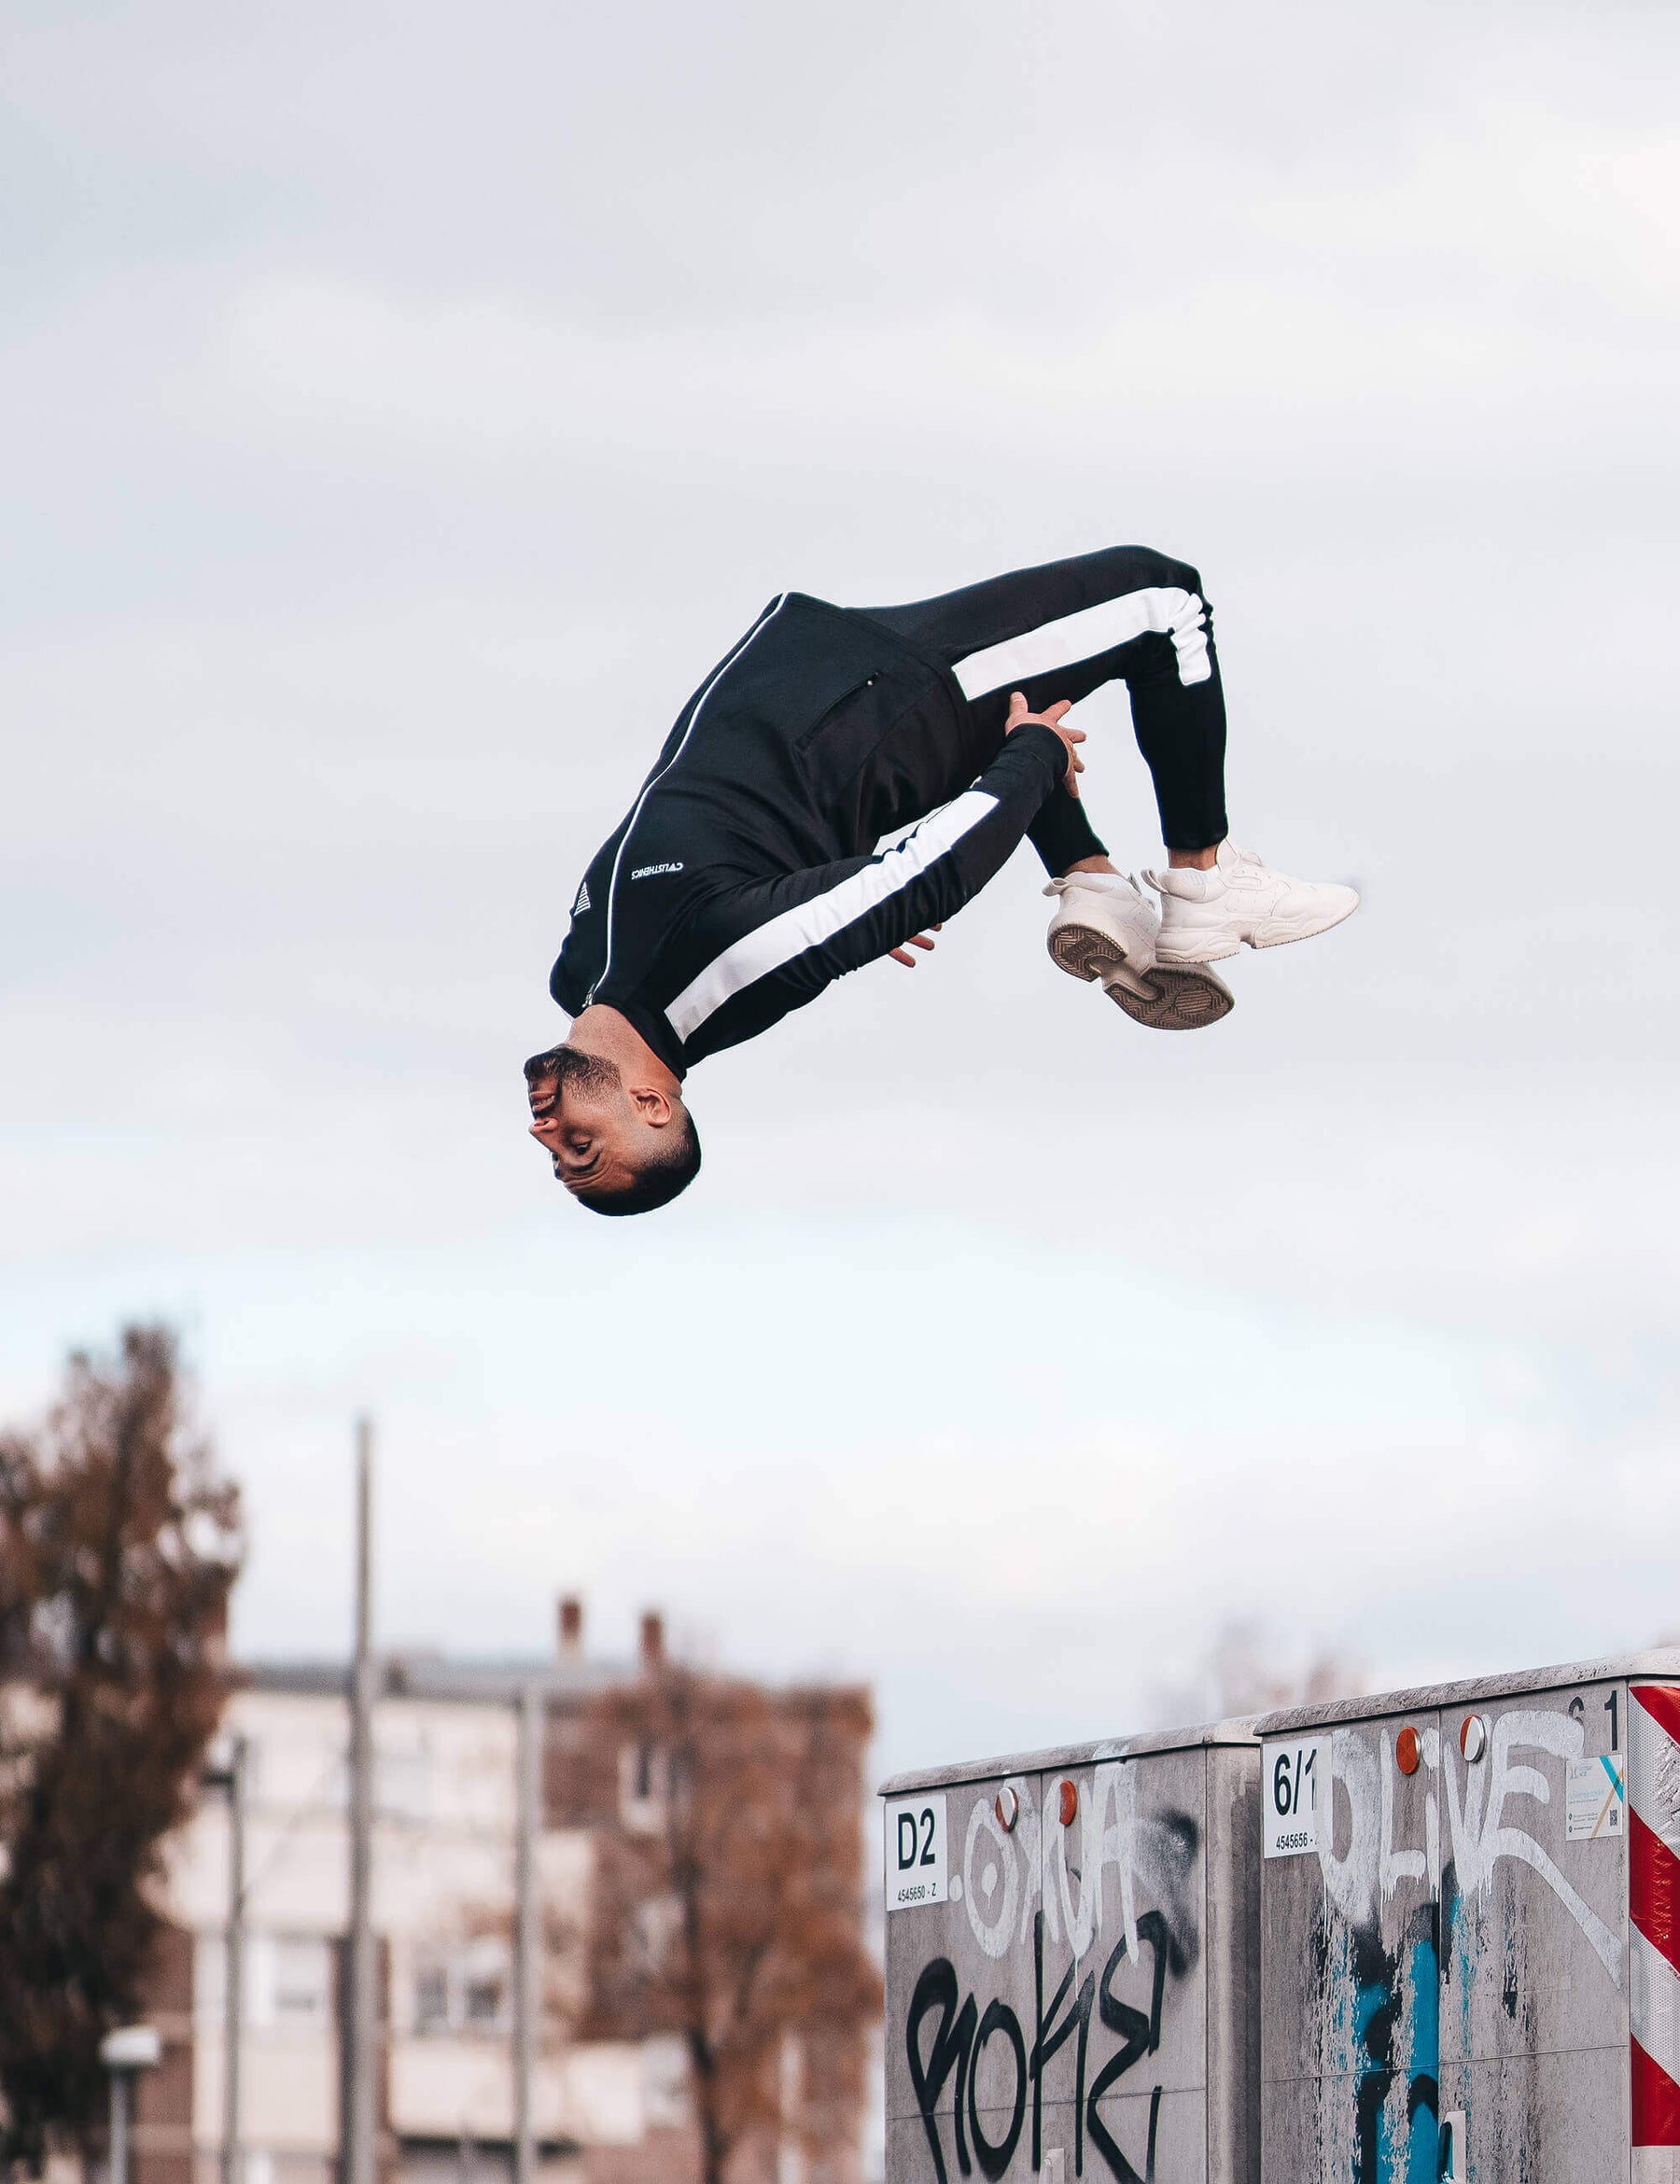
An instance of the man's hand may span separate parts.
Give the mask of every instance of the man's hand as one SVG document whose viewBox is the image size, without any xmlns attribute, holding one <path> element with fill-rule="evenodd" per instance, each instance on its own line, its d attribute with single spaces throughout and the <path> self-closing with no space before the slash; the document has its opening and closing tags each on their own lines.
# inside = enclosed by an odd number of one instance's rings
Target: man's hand
<svg viewBox="0 0 1680 2184">
<path fill-rule="evenodd" d="M 1079 796 L 1077 777 L 1085 769 L 1075 748 L 1085 740 L 1085 732 L 1063 727 L 1064 718 L 1071 708 L 1072 701 L 1057 701 L 1037 714 L 1029 712 L 1024 692 L 1012 692 L 1005 731 L 1007 735 L 1025 725 L 1037 724 L 1048 727 L 1060 738 L 1068 751 L 1069 763 L 1064 784 L 1074 798 Z"/>
<path fill-rule="evenodd" d="M 922 933 L 911 937 L 905 947 L 896 947 L 888 951 L 892 959 L 909 968 L 916 968 L 916 959 L 907 952 L 907 947 L 915 947 L 929 951 L 932 950 L 935 944 L 928 934 Z M 944 930 L 942 924 L 935 924 L 931 931 L 938 931 Z"/>
<path fill-rule="evenodd" d="M 1085 771 L 1075 747 L 1086 740 L 1084 731 L 1066 728 L 1062 724 L 1074 701 L 1057 701 L 1036 715 L 1029 711 L 1025 693 L 1012 692 L 1005 735 L 1029 723 L 1046 726 L 1061 739 L 1068 753 L 1069 763 L 1065 780 L 1071 795 L 1079 796 L 1076 776 Z M 888 951 L 892 959 L 907 968 L 916 968 L 916 959 L 908 951 L 911 947 L 931 952 L 935 943 L 926 932 L 912 936 L 903 947 L 895 947 Z M 936 924 L 931 931 L 942 931 L 942 926 Z"/>
</svg>

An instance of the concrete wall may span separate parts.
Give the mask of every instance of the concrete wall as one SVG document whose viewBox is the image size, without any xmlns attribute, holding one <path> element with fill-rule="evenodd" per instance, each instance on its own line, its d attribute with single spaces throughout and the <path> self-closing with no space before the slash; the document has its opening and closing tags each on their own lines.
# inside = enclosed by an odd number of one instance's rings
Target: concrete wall
<svg viewBox="0 0 1680 2184">
<path fill-rule="evenodd" d="M 1095 2175 L 1173 2184 L 1256 2184 L 1254 1987 L 1257 1967 L 1258 1749 L 1239 1727 L 1057 1752 L 990 1768 L 900 1778 L 886 1787 L 887 1869 L 898 1885 L 903 1836 L 917 1851 L 905 1885 L 918 1886 L 931 1834 L 944 1836 L 943 1899 L 894 1908 L 888 1891 L 886 2057 L 888 2174 L 893 2184 L 942 2184 L 976 2167 L 987 2179 Z"/>
<path fill-rule="evenodd" d="M 1322 1786 L 1311 1850 L 1265 1859 L 1262 1883 L 1263 2165 L 1267 2184 L 1370 2184 L 1441 2174 L 1440 2120 L 1462 2114 L 1450 2174 L 1483 2184 L 1622 2184 L 1630 2177 L 1629 2030 L 1626 1995 L 1627 1833 L 1613 1783 L 1626 1773 L 1627 1676 L 1586 1669 L 1455 1686 L 1392 1700 L 1272 1716 L 1261 1724 L 1267 1792 L 1311 1748 Z"/>
<path fill-rule="evenodd" d="M 887 1785 L 887 2147 L 889 2184 L 945 2184 L 959 2177 L 1197 2184 L 1676 2184 L 1680 2160 L 1680 1651 L 1664 1651 L 1278 1713 L 1252 1724 L 903 1776 Z M 1628 1751 L 1643 1733 L 1633 1791 L 1649 1812 L 1630 1818 Z M 1643 1939 L 1630 1973 L 1630 1873 Z M 1634 2099 L 1629 2053 L 1638 2032 L 1645 2093 Z M 1630 1687 L 1649 1701 L 1631 1724 Z"/>
</svg>

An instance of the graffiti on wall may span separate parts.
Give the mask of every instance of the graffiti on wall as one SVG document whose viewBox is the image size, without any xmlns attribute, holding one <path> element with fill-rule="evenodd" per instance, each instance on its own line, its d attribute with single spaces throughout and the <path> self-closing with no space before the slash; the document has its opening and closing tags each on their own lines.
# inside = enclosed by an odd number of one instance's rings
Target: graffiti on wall
<svg viewBox="0 0 1680 2184">
<path fill-rule="evenodd" d="M 1326 1895 L 1351 1926 L 1369 1926 L 1403 1880 L 1430 1880 L 1441 1872 L 1441 1798 L 1436 1783 L 1444 1786 L 1450 1868 L 1457 1895 L 1466 1900 L 1489 1893 L 1499 1863 L 1515 1859 L 1533 1869 L 1580 1929 L 1618 1993 L 1623 1986 L 1623 1944 L 1578 1894 L 1510 1804 L 1520 1797 L 1549 1805 L 1553 1788 L 1545 1771 L 1516 1760 L 1519 1753 L 1540 1753 L 1566 1760 L 1580 1757 L 1585 1744 L 1582 1722 L 1566 1711 L 1514 1710 L 1494 1720 L 1487 1764 L 1467 1765 L 1434 1726 L 1419 1731 L 1421 1770 L 1426 1776 L 1423 1842 L 1403 1846 L 1395 1841 L 1393 1751 L 1390 1732 L 1382 1729 L 1378 1751 L 1358 1729 L 1337 1729 L 1330 1748 L 1333 1783 L 1345 1796 L 1348 1811 L 1348 1849 L 1338 1855 L 1330 1839 L 1341 1831 L 1338 1820 L 1319 1845 Z"/>
<path fill-rule="evenodd" d="M 1625 1985 L 1624 1944 L 1573 1885 L 1526 1821 L 1555 1801 L 1554 1782 L 1533 1759 L 1576 1760 L 1585 1745 L 1582 1722 L 1575 1713 L 1547 1709 L 1514 1709 L 1493 1719 L 1486 1760 L 1471 1765 L 1435 1726 L 1417 1729 L 1421 1785 L 1421 1840 L 1407 1840 L 1397 1819 L 1394 1741 L 1388 1728 L 1337 1728 L 1330 1738 L 1331 1804 L 1317 1844 L 1324 1906 L 1314 1928 L 1312 1977 L 1322 2002 L 1320 2069 L 1353 2079 L 1355 2184 L 1434 2180 L 1439 2153 L 1440 2007 L 1457 1966 L 1467 2047 L 1469 1994 L 1481 1953 L 1477 1939 L 1500 1867 L 1516 1861 L 1538 1878 L 1581 1933 L 1612 1991 Z M 1519 1974 L 1513 1938 L 1501 1941 L 1503 2006 L 1516 2015 Z M 1403 1893 L 1418 1898 L 1401 1917 L 1391 1908 Z"/>
<path fill-rule="evenodd" d="M 1096 1765 L 1076 1829 L 1062 1827 L 1056 1806 L 1060 1784 L 1048 1784 L 1041 1808 L 1022 1777 L 1003 1785 L 1018 1811 L 1013 1829 L 1001 1825 L 989 1786 L 975 1799 L 963 1841 L 959 1890 L 971 1934 L 987 1960 L 1030 1950 L 1034 2015 L 1029 2027 L 1004 1995 L 963 1994 L 956 1966 L 944 1954 L 926 1962 L 914 1984 L 903 2030 L 910 2077 L 938 2184 L 978 2172 L 988 2180 L 1002 2178 L 1023 2147 L 1034 2176 L 1043 2168 L 1045 2102 L 1072 2098 L 1074 2175 L 1085 2175 L 1087 2144 L 1118 2184 L 1154 2184 L 1162 2086 L 1149 2087 L 1146 2135 L 1134 2161 L 1121 2149 L 1099 2105 L 1159 2050 L 1170 1990 L 1197 1962 L 1199 1825 L 1182 1812 L 1139 1813 L 1135 1769 L 1113 1758 Z M 978 2081 L 987 2058 L 1001 2096 L 981 2103 Z"/>
</svg>

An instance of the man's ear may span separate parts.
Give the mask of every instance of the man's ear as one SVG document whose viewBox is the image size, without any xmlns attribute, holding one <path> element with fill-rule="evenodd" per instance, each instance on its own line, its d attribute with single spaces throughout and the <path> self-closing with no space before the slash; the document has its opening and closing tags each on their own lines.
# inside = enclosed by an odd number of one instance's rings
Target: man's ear
<svg viewBox="0 0 1680 2184">
<path fill-rule="evenodd" d="M 675 1119 L 676 1104 L 665 1091 L 653 1086 L 631 1086 L 628 1095 L 639 1120 L 650 1127 L 658 1128 L 665 1127 Z"/>
</svg>

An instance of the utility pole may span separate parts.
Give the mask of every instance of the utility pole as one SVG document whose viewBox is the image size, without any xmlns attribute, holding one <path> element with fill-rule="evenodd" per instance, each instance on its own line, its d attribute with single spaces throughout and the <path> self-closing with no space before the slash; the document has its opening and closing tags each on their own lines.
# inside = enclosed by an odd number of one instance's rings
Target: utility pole
<svg viewBox="0 0 1680 2184">
<path fill-rule="evenodd" d="M 536 2152 L 532 2094 L 540 2000 L 539 1977 L 540 1950 L 537 1860 L 544 1715 L 541 1687 L 533 1680 L 522 1685 L 518 1700 L 515 1888 L 516 1898 L 513 2016 L 513 2184 L 536 2184 Z"/>
<path fill-rule="evenodd" d="M 100 2044 L 99 2056 L 110 2075 L 109 2184 L 131 2184 L 131 2135 L 134 2082 L 140 2071 L 158 2066 L 162 2054 L 159 2032 L 149 2025 L 138 2024 L 119 2028 L 106 2035 Z"/>
<path fill-rule="evenodd" d="M 542 2006 L 538 1977 L 541 1953 L 538 1896 L 538 1829 L 541 1821 L 541 1728 L 545 1727 L 540 1683 L 520 1685 L 520 1735 L 518 1739 L 518 1819 L 513 1845 L 513 2184 L 534 2184 L 538 2174 L 538 2147 L 531 2119 L 531 2080 L 538 2065 L 538 2014 Z"/>
<path fill-rule="evenodd" d="M 371 1423 L 365 1415 L 357 1421 L 357 1502 L 355 1648 L 351 1677 L 349 1768 L 350 1913 L 344 2122 L 343 2184 L 375 2184 L 377 2006 L 371 1910 L 373 1664 L 371 1647 Z"/>
<path fill-rule="evenodd" d="M 109 2184 L 130 2184 L 130 2140 L 133 2074 L 125 2069 L 113 2069 L 110 2074 L 109 2101 Z"/>
<path fill-rule="evenodd" d="M 245 1992 L 245 1850 L 247 1739 L 236 1731 L 230 1739 L 226 1781 L 229 1827 L 228 1903 L 225 1963 L 223 2128 L 220 2164 L 220 2184 L 241 2184 L 241 2073 Z"/>
</svg>

